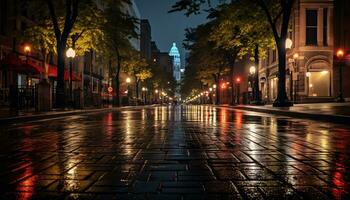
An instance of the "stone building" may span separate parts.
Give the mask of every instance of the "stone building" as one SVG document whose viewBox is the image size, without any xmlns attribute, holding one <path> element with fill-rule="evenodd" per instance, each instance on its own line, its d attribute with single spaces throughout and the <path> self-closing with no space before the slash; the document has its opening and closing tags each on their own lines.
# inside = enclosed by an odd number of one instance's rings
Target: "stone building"
<svg viewBox="0 0 350 200">
<path fill-rule="evenodd" d="M 333 101 L 338 94 L 338 86 L 339 74 L 336 69 L 334 62 L 335 51 L 342 46 L 335 45 L 339 37 L 335 37 L 335 33 L 346 30 L 339 26 L 335 26 L 335 22 L 344 17 L 342 16 L 335 17 L 334 7 L 336 0 L 298 0 L 295 4 L 292 13 L 290 23 L 290 31 L 288 35 L 288 40 L 292 42 L 291 48 L 287 50 L 287 63 L 286 68 L 287 72 L 286 79 L 286 85 L 287 93 L 290 99 L 297 103 L 306 102 L 320 102 Z M 273 102 L 277 96 L 278 70 L 278 65 L 277 50 L 270 49 L 266 58 L 260 62 L 259 71 L 260 89 L 262 93 L 262 98 L 267 102 Z"/>
</svg>

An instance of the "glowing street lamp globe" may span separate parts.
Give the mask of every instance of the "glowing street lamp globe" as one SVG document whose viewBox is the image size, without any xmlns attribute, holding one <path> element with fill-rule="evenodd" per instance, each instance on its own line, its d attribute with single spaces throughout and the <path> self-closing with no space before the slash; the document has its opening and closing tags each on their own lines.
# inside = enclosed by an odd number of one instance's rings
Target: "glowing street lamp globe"
<svg viewBox="0 0 350 200">
<path fill-rule="evenodd" d="M 255 74 L 256 72 L 256 67 L 255 66 L 251 66 L 249 70 L 250 72 L 250 74 Z"/>
<path fill-rule="evenodd" d="M 339 59 L 343 58 L 344 54 L 344 51 L 341 49 L 339 49 L 336 53 L 337 58 Z"/>
<path fill-rule="evenodd" d="M 24 47 L 24 52 L 27 54 L 29 54 L 31 50 L 31 47 L 27 45 Z"/>
<path fill-rule="evenodd" d="M 71 48 L 69 48 L 66 52 L 66 56 L 69 58 L 74 58 L 76 54 L 74 50 Z"/>
<path fill-rule="evenodd" d="M 291 49 L 291 48 L 293 44 L 292 40 L 289 38 L 287 38 L 285 42 L 285 48 L 287 49 Z"/>
</svg>

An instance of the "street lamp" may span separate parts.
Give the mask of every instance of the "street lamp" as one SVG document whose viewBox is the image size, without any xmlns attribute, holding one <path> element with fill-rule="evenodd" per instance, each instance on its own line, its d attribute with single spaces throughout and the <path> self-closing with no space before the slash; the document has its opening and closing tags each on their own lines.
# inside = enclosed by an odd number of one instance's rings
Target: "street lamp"
<svg viewBox="0 0 350 200">
<path fill-rule="evenodd" d="M 344 50 L 340 49 L 338 49 L 336 53 L 337 59 L 338 57 L 339 73 L 339 93 L 336 101 L 339 102 L 345 102 L 345 99 L 343 97 L 343 86 L 342 81 L 343 83 L 342 63 L 341 63 L 344 56 Z"/>
<path fill-rule="evenodd" d="M 24 48 L 24 51 L 26 54 L 28 56 L 31 50 L 31 47 L 28 45 L 27 44 Z"/>
<path fill-rule="evenodd" d="M 257 100 L 256 95 L 256 91 L 257 89 L 255 83 L 256 82 L 255 78 L 256 72 L 256 68 L 255 66 L 251 66 L 249 69 L 250 75 L 251 75 L 250 82 L 251 83 L 250 86 L 252 90 L 252 101 L 256 101 Z"/>
<path fill-rule="evenodd" d="M 254 75 L 256 72 L 256 67 L 255 66 L 251 66 L 249 70 L 251 75 Z"/>
<path fill-rule="evenodd" d="M 285 42 L 285 48 L 287 49 L 291 49 L 291 48 L 293 44 L 292 40 L 289 38 L 287 38 Z"/>
<path fill-rule="evenodd" d="M 24 46 L 24 51 L 26 55 L 26 63 L 28 64 L 29 55 L 31 51 L 31 47 L 29 45 L 25 45 L 27 46 Z M 27 79 L 26 82 L 26 87 L 29 87 L 31 84 L 31 80 L 29 76 L 29 75 L 25 78 Z"/>
<path fill-rule="evenodd" d="M 147 97 L 146 93 L 148 89 L 146 87 L 142 87 L 142 90 L 144 99 L 144 103 L 145 105 L 147 101 Z"/>
<path fill-rule="evenodd" d="M 128 76 L 125 81 L 127 85 L 127 93 L 126 93 L 128 98 L 129 98 L 131 93 L 129 92 L 130 90 L 130 86 L 131 80 Z"/>
<path fill-rule="evenodd" d="M 66 51 L 66 55 L 69 59 L 70 65 L 70 81 L 69 85 L 70 97 L 70 101 L 72 104 L 73 99 L 72 90 L 72 76 L 73 60 L 76 54 L 74 50 L 72 49 L 74 48 L 70 48 Z"/>
<path fill-rule="evenodd" d="M 156 102 L 158 105 L 159 94 L 159 90 L 157 89 L 155 89 L 155 92 L 156 96 L 155 94 L 156 98 Z"/>
</svg>

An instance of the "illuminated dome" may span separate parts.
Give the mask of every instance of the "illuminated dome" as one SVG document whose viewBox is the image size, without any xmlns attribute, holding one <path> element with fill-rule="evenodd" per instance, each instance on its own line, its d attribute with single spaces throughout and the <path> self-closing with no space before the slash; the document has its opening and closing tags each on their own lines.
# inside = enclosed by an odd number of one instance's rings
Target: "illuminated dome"
<svg viewBox="0 0 350 200">
<path fill-rule="evenodd" d="M 181 78 L 181 71 L 180 73 L 181 63 L 180 54 L 178 48 L 176 47 L 176 43 L 173 43 L 173 45 L 171 49 L 170 48 L 169 56 L 173 57 L 173 75 L 175 79 L 179 82 L 180 82 Z"/>
<path fill-rule="evenodd" d="M 173 45 L 169 53 L 170 56 L 179 57 L 180 57 L 179 51 L 177 47 L 176 48 L 176 43 L 173 43 Z"/>
</svg>

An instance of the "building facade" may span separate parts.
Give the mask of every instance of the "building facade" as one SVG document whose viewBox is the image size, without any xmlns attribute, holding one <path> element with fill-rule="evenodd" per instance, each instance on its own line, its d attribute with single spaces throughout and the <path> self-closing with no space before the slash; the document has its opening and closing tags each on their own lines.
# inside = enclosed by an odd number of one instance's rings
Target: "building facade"
<svg viewBox="0 0 350 200">
<path fill-rule="evenodd" d="M 176 45 L 176 43 L 173 43 L 173 45 L 170 50 L 169 53 L 169 57 L 170 55 L 173 59 L 173 75 L 176 81 L 179 82 L 181 81 L 181 60 L 179 51 Z"/>
<path fill-rule="evenodd" d="M 334 22 L 337 20 L 334 16 L 334 5 L 335 1 L 331 0 L 324 1 L 316 0 L 298 0 L 294 6 L 290 22 L 290 31 L 288 37 L 292 44 L 291 49 L 287 49 L 286 82 L 286 87 L 288 98 L 297 103 L 306 102 L 318 102 L 333 101 L 338 94 L 338 87 L 339 74 L 334 63 L 334 56 L 338 46 L 334 46 L 337 40 L 334 36 L 335 32 L 344 30 L 334 26 Z M 269 49 L 266 59 L 260 61 L 259 71 L 260 89 L 262 94 L 262 98 L 267 102 L 273 102 L 277 96 L 278 70 L 278 57 L 276 49 Z"/>
<path fill-rule="evenodd" d="M 141 23 L 140 28 L 140 47 L 141 57 L 146 59 L 149 60 L 150 60 L 152 55 L 151 50 L 151 39 L 152 41 L 151 34 L 151 27 L 149 21 L 145 19 L 142 19 L 140 23 Z"/>
</svg>

